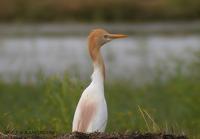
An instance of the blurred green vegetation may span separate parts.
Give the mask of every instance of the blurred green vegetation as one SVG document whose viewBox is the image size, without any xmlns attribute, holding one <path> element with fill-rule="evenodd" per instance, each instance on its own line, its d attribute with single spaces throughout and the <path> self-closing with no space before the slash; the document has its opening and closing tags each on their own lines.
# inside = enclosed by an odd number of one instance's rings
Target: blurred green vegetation
<svg viewBox="0 0 200 139">
<path fill-rule="evenodd" d="M 109 22 L 112 21 L 127 21 L 166 20 L 195 20 L 200 18 L 200 0 L 41 0 L 43 1 L 35 0 L 0 0 L 0 21 L 9 22 L 7 21 L 24 22 L 22 21 L 31 22 L 38 22 L 61 21 L 84 21 L 88 22 L 93 21 L 105 21 Z"/>
<path fill-rule="evenodd" d="M 184 74 L 181 70 L 177 70 L 177 73 L 165 81 L 161 79 L 162 72 L 158 72 L 156 79 L 150 83 L 139 86 L 134 86 L 130 81 L 117 81 L 107 82 L 105 88 L 105 93 L 108 105 L 109 117 L 107 127 L 107 132 L 121 131 L 119 132 L 138 130 L 143 132 L 148 131 L 154 132 L 158 131 L 180 133 L 180 134 L 184 133 L 194 138 L 200 137 L 200 107 L 199 109 L 200 101 L 200 62 L 200 53 L 196 53 L 197 57 L 191 65 L 189 74 Z M 38 82 L 33 84 L 29 83 L 23 84 L 16 80 L 11 83 L 6 83 L 0 80 L 0 131 L 18 131 L 33 130 L 31 131 L 46 130 L 55 131 L 59 133 L 64 132 L 70 132 L 71 128 L 74 111 L 80 96 L 85 87 L 89 84 L 87 81 L 72 80 L 69 75 L 66 74 L 63 78 L 38 76 Z M 147 118 L 150 127 L 148 128 L 142 115 L 138 108 L 138 106 L 150 115 L 154 122 L 149 118 Z M 154 127 L 159 126 L 159 129 Z"/>
</svg>

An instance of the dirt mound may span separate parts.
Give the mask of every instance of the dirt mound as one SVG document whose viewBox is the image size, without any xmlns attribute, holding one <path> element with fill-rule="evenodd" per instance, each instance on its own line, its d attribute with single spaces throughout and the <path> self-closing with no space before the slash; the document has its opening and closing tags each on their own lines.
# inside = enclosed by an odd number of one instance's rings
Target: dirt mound
<svg viewBox="0 0 200 139">
<path fill-rule="evenodd" d="M 97 132 L 88 134 L 77 132 L 72 132 L 74 133 L 60 135 L 56 135 L 48 134 L 50 135 L 45 134 L 41 135 L 10 135 L 12 134 L 6 135 L 0 135 L 0 139 L 36 139 L 188 139 L 187 137 L 182 135 L 182 136 L 173 135 L 169 134 L 165 134 L 159 133 L 160 134 L 152 133 L 148 133 L 142 134 L 137 132 L 125 134 L 119 133 L 101 133 Z"/>
<path fill-rule="evenodd" d="M 127 134 L 117 133 L 107 134 L 109 133 L 101 133 L 97 132 L 88 134 L 77 132 L 73 132 L 75 133 L 68 134 L 61 136 L 57 137 L 57 139 L 187 139 L 187 137 L 185 136 L 179 136 L 167 134 L 156 134 L 148 133 L 144 134 L 138 133 L 136 132 Z"/>
</svg>

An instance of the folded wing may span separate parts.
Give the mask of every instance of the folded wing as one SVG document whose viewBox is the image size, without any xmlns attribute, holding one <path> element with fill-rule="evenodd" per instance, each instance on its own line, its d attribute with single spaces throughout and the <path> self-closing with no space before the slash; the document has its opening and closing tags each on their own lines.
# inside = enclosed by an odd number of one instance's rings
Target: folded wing
<svg viewBox="0 0 200 139">
<path fill-rule="evenodd" d="M 92 120 L 95 116 L 97 109 L 96 103 L 91 101 L 88 101 L 84 100 L 84 102 L 83 100 L 77 108 L 76 119 L 73 119 L 77 121 L 74 123 L 78 125 L 74 125 L 74 127 L 73 131 L 83 132 L 87 132 L 87 130 L 92 121 Z"/>
</svg>

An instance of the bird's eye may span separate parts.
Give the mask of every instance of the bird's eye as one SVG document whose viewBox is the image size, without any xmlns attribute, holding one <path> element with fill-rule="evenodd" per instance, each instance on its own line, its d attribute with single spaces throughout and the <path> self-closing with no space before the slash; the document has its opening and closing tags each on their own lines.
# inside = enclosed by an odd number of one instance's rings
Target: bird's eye
<svg viewBox="0 0 200 139">
<path fill-rule="evenodd" d="M 104 35 L 104 38 L 107 39 L 109 38 L 109 35 Z"/>
</svg>

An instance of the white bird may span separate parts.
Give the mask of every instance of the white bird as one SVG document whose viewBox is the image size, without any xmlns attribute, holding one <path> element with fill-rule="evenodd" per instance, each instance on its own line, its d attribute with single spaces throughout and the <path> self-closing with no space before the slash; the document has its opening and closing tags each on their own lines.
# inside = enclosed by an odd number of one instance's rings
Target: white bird
<svg viewBox="0 0 200 139">
<path fill-rule="evenodd" d="M 123 38 L 127 37 L 127 35 L 119 34 L 111 34 L 106 31 L 102 29 L 94 29 L 89 35 L 88 39 L 88 43 L 89 53 L 93 62 L 93 69 L 94 67 L 93 73 L 91 77 L 92 80 L 89 86 L 83 92 L 79 101 L 74 115 L 72 131 L 83 132 L 87 133 L 92 132 L 98 131 L 99 132 L 104 132 L 106 127 L 108 114 L 107 113 L 107 106 L 104 94 L 104 89 L 105 71 L 105 67 L 104 62 L 102 56 L 100 52 L 100 48 L 106 43 L 111 41 L 112 39 Z"/>
</svg>

